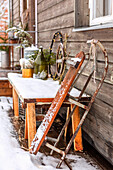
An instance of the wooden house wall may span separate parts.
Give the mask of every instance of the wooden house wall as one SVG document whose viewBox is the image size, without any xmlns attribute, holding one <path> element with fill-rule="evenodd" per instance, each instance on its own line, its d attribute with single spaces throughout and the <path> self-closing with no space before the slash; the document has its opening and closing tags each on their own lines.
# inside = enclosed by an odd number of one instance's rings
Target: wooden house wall
<svg viewBox="0 0 113 170">
<path fill-rule="evenodd" d="M 13 11 L 13 15 L 12 13 L 13 17 L 13 25 L 16 26 L 17 26 L 20 20 L 20 1 L 18 0 L 13 0 L 13 5 L 12 3 L 13 9 L 12 8 Z"/>
<path fill-rule="evenodd" d="M 13 0 L 11 6 L 11 23 L 13 26 L 17 26 L 19 24 L 20 20 L 20 0 Z M 15 46 L 14 49 L 14 66 L 17 64 L 19 64 L 20 55 L 20 51 L 18 48 L 17 50 Z"/>
<path fill-rule="evenodd" d="M 111 76 L 113 69 L 113 29 L 103 29 L 91 31 L 73 32 L 73 29 L 75 26 L 78 27 L 88 26 L 89 22 L 89 17 L 88 0 L 83 0 L 85 1 L 79 0 L 78 2 L 73 0 L 38 0 L 38 40 L 39 46 L 41 45 L 45 48 L 49 48 L 53 34 L 57 31 L 61 31 L 64 37 L 64 33 L 68 33 L 67 52 L 70 52 L 70 56 L 75 56 L 81 49 L 85 52 L 89 52 L 89 45 L 85 42 L 90 39 L 99 39 L 107 50 L 109 58 L 109 67 L 107 76 L 105 81 L 91 109 L 91 110 L 86 119 L 83 126 L 84 131 L 89 135 L 85 136 L 88 141 L 110 162 L 113 164 L 113 83 L 111 80 Z M 104 63 L 104 59 L 103 55 L 97 47 L 97 64 L 96 81 L 96 85 L 92 80 L 85 92 L 91 95 L 94 91 L 101 76 L 103 72 Z M 86 79 L 91 68 L 93 60 L 92 59 L 89 65 L 76 85 L 78 89 L 82 89 L 83 83 Z"/>
<path fill-rule="evenodd" d="M 28 3 L 28 8 L 23 10 L 21 18 L 22 18 L 22 24 L 24 29 L 27 29 L 27 31 L 31 31 L 30 33 L 33 38 L 33 44 L 35 41 L 34 42 L 35 38 L 35 33 L 33 31 L 35 31 L 35 25 L 34 27 L 35 23 L 35 0 L 29 0 Z"/>
</svg>

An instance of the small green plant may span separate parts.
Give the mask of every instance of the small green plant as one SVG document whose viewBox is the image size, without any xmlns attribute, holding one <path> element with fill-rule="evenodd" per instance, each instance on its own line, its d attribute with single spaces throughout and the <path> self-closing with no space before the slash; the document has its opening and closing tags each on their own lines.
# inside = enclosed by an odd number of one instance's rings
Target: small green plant
<svg viewBox="0 0 113 170">
<path fill-rule="evenodd" d="M 34 61 L 32 59 L 28 59 L 22 58 L 19 60 L 21 68 L 22 69 L 34 68 Z"/>
<path fill-rule="evenodd" d="M 7 35 L 6 31 L 5 33 L 4 31 L 4 35 L 0 36 L 0 40 L 3 41 L 1 43 L 5 45 L 2 46 L 0 46 L 0 51 L 4 51 L 8 52 L 9 51 L 9 47 L 4 44 L 6 44 L 8 40 Z"/>
<path fill-rule="evenodd" d="M 43 52 L 45 59 L 48 65 L 51 64 L 49 65 L 53 65 L 56 61 L 56 54 L 52 52 L 50 55 L 50 51 L 48 49 L 44 49 Z"/>
<path fill-rule="evenodd" d="M 18 44 L 17 48 L 23 48 L 31 46 L 31 45 L 33 41 L 32 36 L 26 31 L 22 28 L 21 23 L 20 23 L 18 27 L 13 27 L 6 30 L 7 33 L 12 31 L 13 32 L 17 35 L 15 36 L 18 37 L 18 41 L 19 45 Z"/>
<path fill-rule="evenodd" d="M 53 65 L 56 61 L 56 57 L 55 53 L 52 52 L 51 55 L 48 49 L 44 49 L 43 52 L 45 60 L 47 65 L 50 65 L 48 64 Z M 34 65 L 37 65 L 38 63 L 37 64 L 38 60 L 37 60 L 40 55 L 41 55 L 39 51 L 37 51 L 33 54 L 29 55 L 29 59 L 33 60 L 34 61 Z"/>
<path fill-rule="evenodd" d="M 35 61 L 35 60 L 37 57 L 39 51 L 35 51 L 34 54 L 29 55 L 29 58 Z"/>
<path fill-rule="evenodd" d="M 54 53 L 51 53 L 50 55 L 50 51 L 48 49 L 44 49 L 44 51 L 42 47 L 40 47 L 38 54 L 35 60 L 34 61 L 34 72 L 37 78 L 45 79 L 47 78 L 48 70 L 48 66 L 49 64 L 53 65 L 55 62 L 56 58 Z"/>
</svg>

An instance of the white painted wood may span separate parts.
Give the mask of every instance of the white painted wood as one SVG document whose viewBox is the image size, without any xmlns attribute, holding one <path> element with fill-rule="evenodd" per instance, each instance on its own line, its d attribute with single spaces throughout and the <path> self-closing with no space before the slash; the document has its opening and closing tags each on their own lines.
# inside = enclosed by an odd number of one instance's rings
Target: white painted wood
<svg viewBox="0 0 113 170">
<path fill-rule="evenodd" d="M 104 10 L 103 12 L 104 3 L 103 5 L 103 0 L 98 0 L 100 1 L 96 0 L 93 2 L 95 2 L 94 5 L 95 5 L 94 8 L 94 15 L 95 13 L 94 18 L 103 17 L 104 13 L 103 14 Z"/>
<path fill-rule="evenodd" d="M 27 0 L 27 9 L 29 9 L 29 0 Z"/>
<path fill-rule="evenodd" d="M 80 32 L 85 31 L 96 30 L 100 29 L 113 28 L 113 23 L 109 24 L 96 25 L 88 27 L 85 27 L 75 28 L 71 31 L 73 32 Z"/>
<path fill-rule="evenodd" d="M 97 1 L 99 0 L 89 0 L 90 16 L 90 26 L 95 25 L 99 25 L 107 23 L 113 23 L 113 0 L 111 0 L 105 1 L 105 10 L 104 7 L 104 1 L 102 0 Z M 105 17 L 104 14 L 104 13 L 105 13 Z M 102 12 L 104 11 L 106 12 Z"/>
</svg>

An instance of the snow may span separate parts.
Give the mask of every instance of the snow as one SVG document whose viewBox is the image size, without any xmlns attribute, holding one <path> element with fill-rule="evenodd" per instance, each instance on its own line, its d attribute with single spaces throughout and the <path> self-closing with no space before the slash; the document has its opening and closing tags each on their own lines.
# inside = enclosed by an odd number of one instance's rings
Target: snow
<svg viewBox="0 0 113 170">
<path fill-rule="evenodd" d="M 0 97 L 0 170 L 32 170 L 42 169 L 47 170 L 54 170 L 56 166 L 59 161 L 58 159 L 51 156 L 47 156 L 42 153 L 38 152 L 38 154 L 37 155 L 33 155 L 28 152 L 21 149 L 19 144 L 16 138 L 16 133 L 11 122 L 10 123 L 10 119 L 8 116 L 8 111 L 11 110 L 13 103 L 13 102 L 12 98 L 8 97 Z M 81 157 L 76 155 L 68 154 L 67 158 L 71 163 L 70 164 L 73 168 L 75 170 L 93 170 L 97 169 L 97 166 L 92 165 L 92 162 L 87 162 L 87 160 Z M 66 165 L 64 164 L 62 164 L 62 169 L 68 169 Z M 73 161 L 71 162 L 71 160 L 75 160 Z"/>
<path fill-rule="evenodd" d="M 8 73 L 8 78 L 12 85 L 13 84 L 15 86 L 17 91 L 19 92 L 20 96 L 25 99 L 26 97 L 27 99 L 34 98 L 54 98 L 57 92 L 60 87 L 59 82 L 52 79 L 43 80 L 39 79 L 31 78 L 22 78 L 22 75 L 17 73 Z M 70 94 L 74 96 L 78 97 L 80 93 L 80 91 L 74 88 L 74 90 L 73 88 Z M 84 96 L 86 96 L 85 93 Z"/>
<path fill-rule="evenodd" d="M 81 59 L 82 58 L 71 58 L 71 60 L 75 62 L 79 61 L 80 63 Z"/>
<path fill-rule="evenodd" d="M 8 80 L 8 78 L 6 77 L 0 77 L 0 80 Z"/>
<path fill-rule="evenodd" d="M 24 50 L 24 52 L 34 51 L 34 52 L 38 50 L 40 50 L 32 44 L 31 47 L 26 47 Z"/>
</svg>

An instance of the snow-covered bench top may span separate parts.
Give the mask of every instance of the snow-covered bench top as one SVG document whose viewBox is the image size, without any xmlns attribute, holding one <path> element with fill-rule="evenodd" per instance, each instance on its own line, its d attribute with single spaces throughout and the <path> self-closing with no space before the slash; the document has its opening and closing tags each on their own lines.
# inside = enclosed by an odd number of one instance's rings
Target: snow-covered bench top
<svg viewBox="0 0 113 170">
<path fill-rule="evenodd" d="M 21 98 L 21 99 L 25 100 L 23 99 L 39 99 L 50 98 L 54 98 L 57 92 L 60 87 L 59 82 L 52 79 L 43 80 L 39 79 L 31 78 L 22 78 L 22 75 L 17 73 L 8 73 L 8 79 L 17 92 L 17 93 Z M 74 88 L 74 89 L 71 90 L 70 94 L 75 97 L 78 97 L 80 93 L 80 91 Z M 85 93 L 84 96 L 85 97 L 86 97 Z"/>
</svg>

